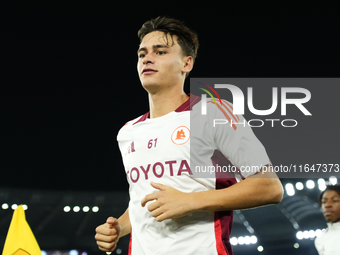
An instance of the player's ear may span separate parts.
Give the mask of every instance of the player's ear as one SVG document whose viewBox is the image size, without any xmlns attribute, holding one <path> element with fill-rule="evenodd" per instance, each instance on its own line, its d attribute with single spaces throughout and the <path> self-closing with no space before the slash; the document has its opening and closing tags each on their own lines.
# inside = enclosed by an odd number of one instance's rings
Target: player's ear
<svg viewBox="0 0 340 255">
<path fill-rule="evenodd" d="M 192 70 L 193 66 L 193 58 L 190 56 L 186 56 L 184 57 L 183 58 L 183 65 L 182 72 L 186 74 L 187 73 L 188 73 Z"/>
</svg>

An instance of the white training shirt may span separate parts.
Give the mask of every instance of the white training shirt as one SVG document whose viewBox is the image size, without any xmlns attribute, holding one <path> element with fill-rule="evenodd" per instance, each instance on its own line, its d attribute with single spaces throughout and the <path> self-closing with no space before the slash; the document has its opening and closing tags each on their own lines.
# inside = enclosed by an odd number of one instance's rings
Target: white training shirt
<svg viewBox="0 0 340 255">
<path fill-rule="evenodd" d="M 333 255 L 340 254 L 340 247 L 339 243 L 340 239 L 340 222 L 336 222 L 338 223 L 327 223 L 328 227 L 328 228 L 323 231 L 322 234 L 315 239 L 315 246 L 319 254 L 320 255 Z"/>
<path fill-rule="evenodd" d="M 126 124 L 119 132 L 117 137 L 129 185 L 130 200 L 129 205 L 129 214 L 131 225 L 131 237 L 129 254 L 138 255 L 162 254 L 209 255 L 232 254 L 231 246 L 229 241 L 233 217 L 233 211 L 217 212 L 195 212 L 183 217 L 157 222 L 147 209 L 148 203 L 145 207 L 141 207 L 141 200 L 148 194 L 159 191 L 150 186 L 151 181 L 170 186 L 183 192 L 194 192 L 226 188 L 258 171 L 263 166 L 271 163 L 263 147 L 244 120 L 242 116 L 232 116 L 232 106 L 223 101 L 223 106 L 208 102 L 208 113 L 204 117 L 201 113 L 201 105 L 199 97 L 192 95 L 187 101 L 176 110 L 158 118 L 148 119 L 149 113 L 145 114 Z M 213 126 L 213 119 L 229 119 L 234 117 L 236 125 L 219 125 Z M 232 170 L 228 172 L 224 171 L 228 165 Z M 251 166 L 256 166 L 256 170 L 249 171 Z"/>
</svg>

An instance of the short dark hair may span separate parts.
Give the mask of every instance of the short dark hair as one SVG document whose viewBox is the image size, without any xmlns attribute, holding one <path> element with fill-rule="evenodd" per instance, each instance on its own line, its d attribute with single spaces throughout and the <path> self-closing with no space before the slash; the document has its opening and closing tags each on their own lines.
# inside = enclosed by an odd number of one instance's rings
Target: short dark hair
<svg viewBox="0 0 340 255">
<path fill-rule="evenodd" d="M 322 198 L 324 194 L 326 191 L 330 191 L 331 190 L 337 192 L 340 196 L 340 184 L 337 184 L 333 185 L 327 185 L 325 190 L 321 192 L 320 197 L 319 195 L 319 199 L 318 201 L 321 206 L 321 204 Z"/>
<path fill-rule="evenodd" d="M 176 19 L 165 17 L 158 17 L 148 21 L 143 24 L 141 28 L 138 32 L 138 36 L 141 43 L 144 37 L 144 36 L 151 32 L 158 31 L 164 32 L 165 35 L 170 35 L 173 41 L 173 36 L 175 35 L 180 46 L 183 52 L 187 56 L 191 56 L 194 62 L 197 55 L 197 51 L 199 46 L 197 34 L 184 25 L 184 23 Z"/>
</svg>

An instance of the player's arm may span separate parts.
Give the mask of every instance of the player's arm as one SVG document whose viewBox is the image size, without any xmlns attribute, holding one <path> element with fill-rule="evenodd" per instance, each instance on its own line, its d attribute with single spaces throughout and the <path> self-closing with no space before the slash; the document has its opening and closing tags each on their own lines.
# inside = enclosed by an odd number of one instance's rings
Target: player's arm
<svg viewBox="0 0 340 255">
<path fill-rule="evenodd" d="M 283 191 L 281 183 L 275 173 L 268 171 L 267 167 L 263 167 L 261 172 L 227 188 L 221 189 L 190 193 L 181 192 L 176 189 L 157 183 L 150 183 L 153 187 L 161 191 L 145 196 L 141 203 L 144 207 L 148 201 L 154 201 L 147 207 L 153 217 L 155 217 L 157 221 L 162 221 L 165 219 L 180 217 L 195 211 L 224 211 L 251 208 L 271 204 L 279 203 L 282 199 Z"/>
<path fill-rule="evenodd" d="M 281 202 L 283 194 L 283 189 L 280 181 L 274 172 L 269 172 L 267 166 L 261 169 L 261 172 L 251 176 L 242 181 L 224 189 L 207 191 L 204 192 L 192 193 L 193 201 L 191 208 L 195 211 L 199 210 L 208 211 L 219 211 L 244 209 L 256 207 L 271 204 L 276 204 Z"/>
<path fill-rule="evenodd" d="M 129 209 L 127 209 L 118 219 L 111 217 L 109 217 L 105 223 L 101 225 L 96 228 L 96 233 L 95 238 L 97 241 L 98 248 L 103 251 L 108 252 L 112 252 L 116 247 L 120 237 L 122 237 L 130 233 L 131 229 L 131 226 L 129 216 Z"/>
<path fill-rule="evenodd" d="M 121 227 L 121 231 L 119 237 L 122 237 L 126 235 L 130 234 L 131 230 L 131 227 L 129 215 L 129 210 L 127 207 L 127 210 L 119 217 L 118 221 Z"/>
</svg>

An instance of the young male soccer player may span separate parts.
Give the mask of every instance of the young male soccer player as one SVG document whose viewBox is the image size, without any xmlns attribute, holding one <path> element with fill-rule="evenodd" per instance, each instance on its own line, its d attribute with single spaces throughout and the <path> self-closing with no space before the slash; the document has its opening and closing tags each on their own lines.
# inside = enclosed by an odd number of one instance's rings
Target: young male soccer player
<svg viewBox="0 0 340 255">
<path fill-rule="evenodd" d="M 200 98 L 193 95 L 189 96 L 183 92 L 184 81 L 188 73 L 192 70 L 198 47 L 197 36 L 180 22 L 170 18 L 159 17 L 144 23 L 138 33 L 140 40 L 137 69 L 142 85 L 148 93 L 150 111 L 128 123 L 119 131 L 118 140 L 129 185 L 130 200 L 128 208 L 124 214 L 118 218 L 109 217 L 105 223 L 97 227 L 95 239 L 100 250 L 110 252 L 114 250 L 120 237 L 131 233 L 130 254 L 146 255 L 153 254 L 205 254 L 233 254 L 229 240 L 232 222 L 232 210 L 248 208 L 280 202 L 282 198 L 282 186 L 276 175 L 268 171 L 271 166 L 266 152 L 249 127 L 241 128 L 220 128 L 210 132 L 202 127 L 202 137 L 190 137 L 190 114 L 200 105 Z M 232 164 L 239 168 L 244 165 L 253 166 L 264 166 L 256 173 L 238 172 L 231 176 L 204 178 L 196 178 L 190 168 L 190 139 L 200 150 L 191 154 L 205 164 Z M 213 105 L 208 110 L 216 111 L 217 107 Z M 238 183 L 237 177 L 245 179 Z M 216 114 L 221 114 L 218 109 Z"/>
<path fill-rule="evenodd" d="M 335 185 L 327 186 L 325 190 L 320 194 L 319 201 L 322 211 L 327 222 L 328 228 L 319 236 L 315 240 L 315 246 L 317 250 L 320 255 L 332 255 L 340 253 L 340 247 L 339 243 L 340 237 L 340 184 Z"/>
</svg>

